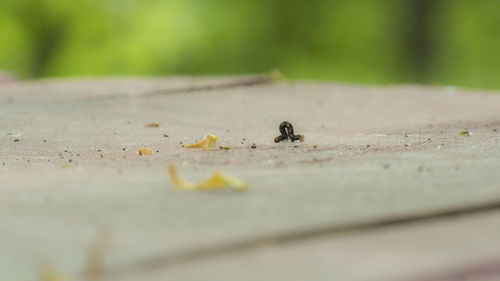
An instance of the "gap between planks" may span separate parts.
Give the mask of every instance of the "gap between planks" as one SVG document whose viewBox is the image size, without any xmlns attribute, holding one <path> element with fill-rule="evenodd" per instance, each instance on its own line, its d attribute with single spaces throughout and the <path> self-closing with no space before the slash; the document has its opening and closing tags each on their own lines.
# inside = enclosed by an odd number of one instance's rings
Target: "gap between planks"
<svg viewBox="0 0 500 281">
<path fill-rule="evenodd" d="M 83 101 L 110 100 L 116 99 L 133 98 L 142 98 L 174 94 L 181 93 L 187 93 L 201 91 L 206 91 L 218 89 L 226 89 L 242 87 L 247 87 L 251 86 L 271 84 L 279 79 L 271 75 L 266 75 L 264 76 L 259 76 L 231 81 L 226 82 L 212 83 L 207 82 L 202 84 L 192 86 L 182 87 L 167 89 L 158 89 L 140 92 L 141 93 L 128 93 L 114 94 L 99 96 L 82 98 Z"/>
<path fill-rule="evenodd" d="M 223 243 L 216 245 L 211 245 L 192 250 L 177 253 L 160 255 L 153 257 L 147 258 L 105 270 L 103 280 L 118 280 L 126 276 L 133 276 L 142 274 L 157 270 L 164 269 L 179 264 L 183 264 L 205 259 L 212 258 L 228 254 L 242 252 L 254 249 L 299 242 L 311 240 L 319 238 L 384 229 L 386 228 L 403 226 L 412 224 L 443 220 L 456 217 L 467 216 L 479 213 L 486 213 L 500 210 L 500 199 L 443 209 L 412 213 L 355 223 L 340 225 L 329 225 L 321 227 L 297 231 L 271 235 L 267 235 L 232 243 Z M 438 279 L 435 280 L 447 280 L 449 279 Z"/>
</svg>

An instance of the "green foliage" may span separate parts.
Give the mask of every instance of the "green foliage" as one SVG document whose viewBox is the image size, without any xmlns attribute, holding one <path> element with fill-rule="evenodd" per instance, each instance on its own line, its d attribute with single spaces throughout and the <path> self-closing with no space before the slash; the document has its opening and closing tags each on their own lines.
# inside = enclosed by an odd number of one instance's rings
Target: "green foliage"
<svg viewBox="0 0 500 281">
<path fill-rule="evenodd" d="M 461 85 L 469 87 L 500 88 L 500 12 L 500 1 L 492 0 L 471 1 L 463 0 L 447 1 L 448 5 L 442 5 L 436 11 L 435 20 L 434 42 L 436 46 L 436 53 L 434 57 L 432 72 L 429 82 Z"/>
<path fill-rule="evenodd" d="M 500 13 L 500 2 L 493 0 L 407 0 L 354 0 L 350 1 L 302 0 L 244 0 L 240 1 L 218 0 L 207 1 L 197 0 L 112 0 L 108 1 L 90 0 L 61 1 L 57 0 L 0 0 L 0 69 L 9 70 L 23 77 L 127 75 L 220 74 L 262 73 L 278 68 L 289 77 L 297 79 L 316 79 L 364 83 L 418 83 L 449 84 L 473 87 L 500 88 L 500 58 L 497 54 L 500 47 Z"/>
</svg>

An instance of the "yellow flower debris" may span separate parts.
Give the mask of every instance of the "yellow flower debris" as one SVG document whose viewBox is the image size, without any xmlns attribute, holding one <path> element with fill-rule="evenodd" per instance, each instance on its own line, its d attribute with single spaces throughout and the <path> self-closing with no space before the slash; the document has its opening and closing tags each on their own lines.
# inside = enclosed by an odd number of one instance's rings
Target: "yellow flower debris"
<svg viewBox="0 0 500 281">
<path fill-rule="evenodd" d="M 150 155 L 154 152 L 149 148 L 139 148 L 138 152 L 140 156 L 141 155 Z"/>
<path fill-rule="evenodd" d="M 8 136 L 11 138 L 18 138 L 22 136 L 22 133 L 8 133 Z"/>
<path fill-rule="evenodd" d="M 471 136 L 472 134 L 473 133 L 468 130 L 465 131 L 463 131 L 458 134 L 461 136 Z"/>
<path fill-rule="evenodd" d="M 104 272 L 104 259 L 106 254 L 110 247 L 110 232 L 106 229 L 102 229 L 97 235 L 93 242 L 89 247 L 86 257 L 86 261 L 83 280 L 89 281 L 94 280 L 100 280 Z M 71 279 L 64 275 L 49 264 L 43 262 L 39 278 L 40 281 L 71 281 Z"/>
<path fill-rule="evenodd" d="M 92 243 L 89 247 L 86 256 L 86 260 L 84 274 L 86 278 L 85 280 L 99 280 L 102 276 L 104 272 L 104 263 L 105 257 L 110 247 L 110 239 L 111 233 L 106 229 L 102 229 L 97 235 Z"/>
<path fill-rule="evenodd" d="M 145 127 L 155 128 L 160 126 L 160 124 L 156 122 L 154 122 L 152 123 L 146 124 Z"/>
<path fill-rule="evenodd" d="M 231 188 L 240 191 L 244 191 L 250 188 L 250 185 L 242 180 L 233 176 L 217 171 L 209 178 L 205 180 L 198 182 L 194 182 L 185 180 L 180 178 L 177 173 L 174 165 L 169 165 L 169 173 L 172 181 L 175 187 L 180 190 L 192 191 L 207 190 L 219 190 L 227 188 Z"/>
<path fill-rule="evenodd" d="M 40 280 L 41 281 L 71 281 L 61 273 L 49 265 L 44 265 L 44 266 L 41 273 Z"/>
<path fill-rule="evenodd" d="M 207 133 L 204 138 L 204 139 L 197 143 L 193 144 L 186 145 L 183 147 L 188 148 L 201 148 L 204 150 L 212 149 L 216 146 L 216 142 L 218 139 L 218 137 Z"/>
<path fill-rule="evenodd" d="M 232 148 L 232 146 L 228 145 L 223 145 L 218 147 L 221 149 L 226 150 L 231 150 Z"/>
</svg>

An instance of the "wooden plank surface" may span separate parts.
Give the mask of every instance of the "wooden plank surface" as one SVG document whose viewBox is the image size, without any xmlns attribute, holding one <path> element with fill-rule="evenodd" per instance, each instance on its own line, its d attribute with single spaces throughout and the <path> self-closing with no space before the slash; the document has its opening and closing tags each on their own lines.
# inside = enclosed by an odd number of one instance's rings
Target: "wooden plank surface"
<svg viewBox="0 0 500 281">
<path fill-rule="evenodd" d="M 188 260 L 172 268 L 161 257 L 173 257 L 206 248 L 214 249 L 257 239 L 365 223 L 394 217 L 417 216 L 435 211 L 477 206 L 500 199 L 500 95 L 440 87 L 395 86 L 391 87 L 368 87 L 322 83 L 274 82 L 262 77 L 177 78 L 146 79 L 54 80 L 0 84 L 0 272 L 5 280 L 37 280 L 41 263 L 48 263 L 75 279 L 80 279 L 89 246 L 103 228 L 110 233 L 110 248 L 105 257 L 105 277 L 112 280 L 115 273 L 138 267 L 145 261 L 158 262 L 153 272 L 139 270 L 129 276 L 130 280 L 164 280 L 163 275 L 178 280 L 221 279 L 209 274 L 212 266 L 242 280 L 274 280 L 277 275 L 289 280 L 310 276 L 322 281 L 342 267 L 346 270 L 336 280 L 381 280 L 450 269 L 500 256 L 499 248 L 478 246 L 473 257 L 468 249 L 451 253 L 429 234 L 441 228 L 444 236 L 456 227 L 464 233 L 463 244 L 482 243 L 496 245 L 498 225 L 491 224 L 483 237 L 475 232 L 480 225 L 499 217 L 491 208 L 469 221 L 467 214 L 457 214 L 461 224 L 455 227 L 448 218 L 406 226 L 329 237 L 301 239 L 294 244 L 264 247 L 256 246 L 224 256 L 210 255 L 202 260 Z M 183 178 L 204 179 L 217 169 L 233 174 L 253 184 L 249 192 L 179 192 L 174 189 L 166 171 L 167 163 L 175 164 Z M 394 271 L 384 270 L 394 261 L 406 256 L 412 261 L 414 257 L 433 257 L 431 252 L 419 254 L 410 241 L 422 243 L 442 254 L 434 266 L 412 266 L 393 262 Z M 285 120 L 293 122 L 296 132 L 305 135 L 305 143 L 274 143 L 279 123 Z M 232 150 L 187 150 L 181 145 L 201 140 L 205 132 L 219 135 L 218 145 L 232 145 Z M 387 241 L 401 237 L 380 263 L 367 267 L 368 261 L 359 257 L 375 257 L 372 251 L 378 247 L 377 233 L 385 233 Z M 342 252 L 348 252 L 358 239 L 357 255 L 331 256 L 325 241 L 343 244 Z M 277 268 L 254 254 L 262 252 L 269 259 L 283 261 Z M 140 156 L 136 151 L 141 147 L 151 147 L 154 155 Z M 322 263 L 308 262 L 301 256 L 327 260 Z M 159 122 L 159 128 L 144 127 L 150 122 Z M 467 128 L 473 135 L 460 135 Z M 421 235 L 411 236 L 415 228 Z M 345 238 L 353 242 L 343 245 Z M 247 270 L 256 267 L 258 272 Z"/>
</svg>

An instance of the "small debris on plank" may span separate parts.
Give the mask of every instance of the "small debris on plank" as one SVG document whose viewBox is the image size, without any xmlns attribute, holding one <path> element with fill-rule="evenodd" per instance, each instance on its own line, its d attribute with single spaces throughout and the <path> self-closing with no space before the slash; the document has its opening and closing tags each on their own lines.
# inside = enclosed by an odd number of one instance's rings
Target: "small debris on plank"
<svg viewBox="0 0 500 281">
<path fill-rule="evenodd" d="M 231 150 L 232 148 L 232 146 L 228 145 L 223 145 L 218 147 L 221 149 L 224 150 Z"/>
<path fill-rule="evenodd" d="M 169 137 L 169 135 L 165 134 L 164 133 L 163 137 Z"/>
<path fill-rule="evenodd" d="M 461 136 L 472 136 L 472 132 L 471 132 L 468 130 L 464 131 L 463 131 L 458 134 Z"/>
<path fill-rule="evenodd" d="M 150 155 L 154 152 L 149 148 L 139 148 L 138 151 L 139 155 Z"/>
<path fill-rule="evenodd" d="M 8 133 L 7 135 L 11 138 L 20 138 L 22 135 L 22 133 Z"/>
<path fill-rule="evenodd" d="M 242 180 L 236 177 L 223 173 L 219 171 L 215 171 L 211 177 L 205 180 L 198 182 L 194 182 L 182 179 L 178 175 L 176 169 L 174 165 L 169 165 L 169 173 L 172 181 L 175 187 L 179 190 L 191 191 L 212 190 L 218 190 L 230 188 L 239 191 L 244 191 L 249 189 L 250 185 Z"/>
<path fill-rule="evenodd" d="M 196 143 L 183 146 L 186 148 L 200 148 L 204 150 L 213 149 L 215 146 L 218 139 L 218 137 L 207 133 L 202 141 Z"/>
<path fill-rule="evenodd" d="M 256 144 L 252 144 L 251 148 L 254 149 L 258 148 L 257 147 Z"/>
<path fill-rule="evenodd" d="M 160 126 L 160 124 L 156 122 L 151 123 L 147 124 L 146 123 L 145 127 L 154 128 L 156 128 Z"/>
<path fill-rule="evenodd" d="M 13 141 L 15 142 L 19 142 L 21 140 L 19 139 L 14 139 Z"/>
</svg>

